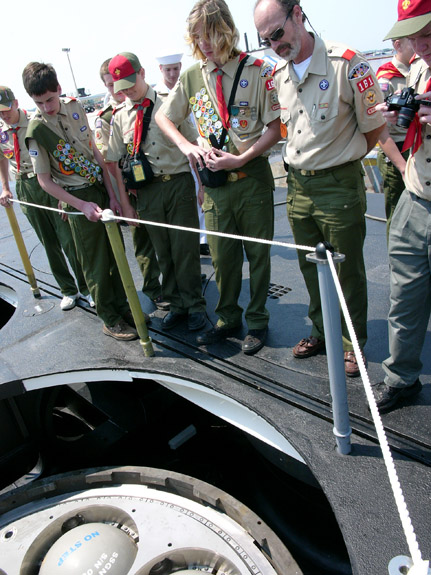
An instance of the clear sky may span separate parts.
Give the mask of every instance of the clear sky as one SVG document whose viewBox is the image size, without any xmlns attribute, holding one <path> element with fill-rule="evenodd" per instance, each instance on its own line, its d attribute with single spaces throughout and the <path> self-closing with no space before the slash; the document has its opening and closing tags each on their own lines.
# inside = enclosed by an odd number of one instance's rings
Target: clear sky
<svg viewBox="0 0 431 575">
<path fill-rule="evenodd" d="M 160 79 L 156 57 L 167 53 L 184 53 L 183 68 L 193 63 L 188 47 L 184 41 L 186 19 L 196 0 L 128 0 L 123 4 L 118 0 L 105 0 L 101 2 L 81 1 L 77 3 L 60 2 L 52 0 L 18 0 L 15 8 L 11 4 L 8 9 L 8 43 L 4 47 L 0 70 L 0 84 L 11 87 L 23 108 L 32 108 L 33 104 L 24 91 L 21 78 L 23 68 L 31 61 L 51 63 L 56 69 L 63 92 L 74 93 L 74 83 L 66 52 L 61 48 L 70 48 L 69 56 L 77 86 L 93 93 L 104 92 L 104 87 L 99 78 L 99 68 L 103 61 L 119 52 L 128 51 L 137 54 L 146 72 L 148 83 L 155 83 Z M 390 42 L 381 41 L 397 19 L 397 0 L 301 0 L 302 7 L 317 32 L 325 39 L 343 42 L 362 51 L 391 47 Z M 245 49 L 244 33 L 248 35 L 249 49 L 258 48 L 257 37 L 253 19 L 254 0 L 227 0 L 241 37 L 240 48 Z"/>
</svg>

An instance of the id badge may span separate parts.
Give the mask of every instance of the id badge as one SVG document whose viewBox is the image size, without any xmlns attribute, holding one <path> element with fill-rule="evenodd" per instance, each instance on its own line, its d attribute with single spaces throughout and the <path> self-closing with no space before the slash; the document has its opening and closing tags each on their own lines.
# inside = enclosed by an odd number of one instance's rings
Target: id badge
<svg viewBox="0 0 431 575">
<path fill-rule="evenodd" d="M 140 182 L 145 180 L 145 176 L 142 164 L 139 160 L 135 160 L 130 163 L 130 164 L 135 182 Z"/>
</svg>

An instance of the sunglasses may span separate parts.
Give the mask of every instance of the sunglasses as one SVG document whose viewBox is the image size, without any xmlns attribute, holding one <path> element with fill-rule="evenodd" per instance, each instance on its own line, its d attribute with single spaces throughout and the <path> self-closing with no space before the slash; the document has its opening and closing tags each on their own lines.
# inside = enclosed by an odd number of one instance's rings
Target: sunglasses
<svg viewBox="0 0 431 575">
<path fill-rule="evenodd" d="M 285 25 L 293 10 L 294 6 L 289 10 L 289 11 L 282 26 L 278 28 L 272 33 L 268 39 L 261 39 L 260 41 L 260 45 L 264 47 L 269 47 L 271 46 L 271 42 L 276 42 L 280 40 L 283 36 L 284 34 L 284 29 Z"/>
</svg>

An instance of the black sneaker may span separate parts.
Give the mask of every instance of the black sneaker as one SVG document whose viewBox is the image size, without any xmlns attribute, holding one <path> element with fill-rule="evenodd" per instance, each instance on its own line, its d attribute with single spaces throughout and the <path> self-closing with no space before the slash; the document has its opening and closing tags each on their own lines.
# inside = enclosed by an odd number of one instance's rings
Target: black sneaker
<svg viewBox="0 0 431 575">
<path fill-rule="evenodd" d="M 197 343 L 200 345 L 205 345 L 219 342 L 232 335 L 240 329 L 240 325 L 239 327 L 230 328 L 220 327 L 216 325 L 211 329 L 205 332 L 197 337 Z"/>
<path fill-rule="evenodd" d="M 209 256 L 210 254 L 210 249 L 208 244 L 207 243 L 204 243 L 200 244 L 200 255 Z"/>
<path fill-rule="evenodd" d="M 384 413 L 391 410 L 400 400 L 417 395 L 422 390 L 422 384 L 418 378 L 413 385 L 399 388 L 389 386 L 382 382 L 376 384 L 373 387 L 374 394 L 379 412 Z"/>
<path fill-rule="evenodd" d="M 188 318 L 188 327 L 189 331 L 196 331 L 202 329 L 205 325 L 206 321 L 206 317 L 204 312 L 192 312 L 194 313 L 189 313 Z"/>
<path fill-rule="evenodd" d="M 170 330 L 188 317 L 187 314 L 175 312 L 170 311 L 164 318 L 162 322 L 162 328 L 165 330 Z"/>
</svg>

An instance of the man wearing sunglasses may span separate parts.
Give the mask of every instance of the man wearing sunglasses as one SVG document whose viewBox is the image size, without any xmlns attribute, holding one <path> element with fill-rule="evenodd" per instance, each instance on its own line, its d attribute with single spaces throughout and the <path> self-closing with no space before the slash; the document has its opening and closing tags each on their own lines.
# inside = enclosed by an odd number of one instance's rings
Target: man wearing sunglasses
<svg viewBox="0 0 431 575">
<path fill-rule="evenodd" d="M 283 59 L 276 67 L 274 79 L 281 106 L 281 120 L 285 127 L 286 141 L 283 150 L 284 161 L 288 167 L 288 185 L 287 208 L 289 221 L 297 244 L 314 246 L 325 240 L 330 242 L 336 251 L 346 255 L 346 261 L 339 266 L 339 277 L 361 349 L 365 346 L 367 335 L 367 290 L 363 251 L 366 201 L 364 175 L 361 160 L 375 145 L 385 123 L 375 106 L 383 99 L 377 80 L 369 64 L 356 51 L 337 43 L 328 43 L 307 31 L 304 24 L 305 18 L 298 0 L 258 0 L 255 9 L 255 24 L 264 45 L 269 46 Z M 316 266 L 305 259 L 305 252 L 298 252 L 299 264 L 310 296 L 309 315 L 313 325 L 310 336 L 300 341 L 293 349 L 294 358 L 305 358 L 316 354 L 325 347 L 325 340 Z M 343 322 L 343 343 L 346 375 L 352 377 L 359 376 L 359 369 L 347 329 Z"/>
</svg>

